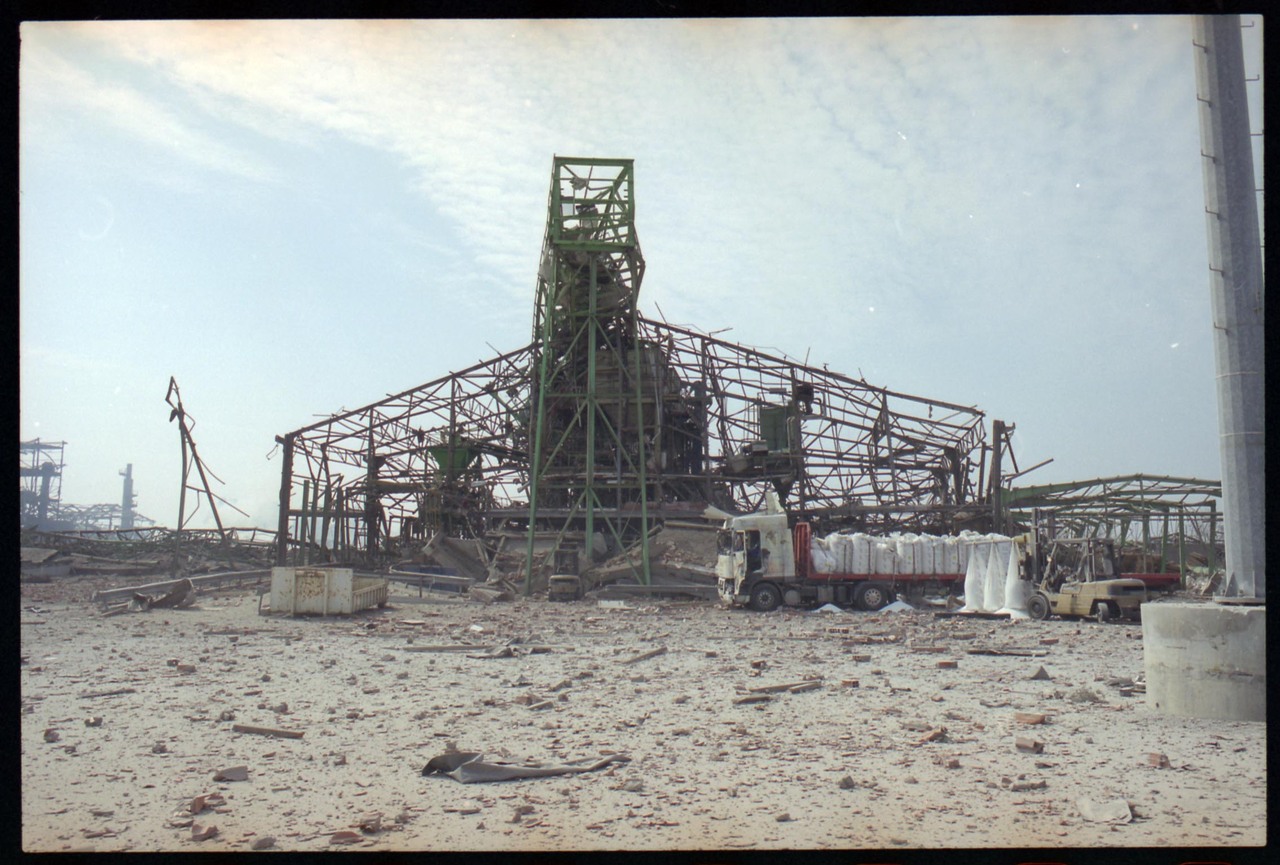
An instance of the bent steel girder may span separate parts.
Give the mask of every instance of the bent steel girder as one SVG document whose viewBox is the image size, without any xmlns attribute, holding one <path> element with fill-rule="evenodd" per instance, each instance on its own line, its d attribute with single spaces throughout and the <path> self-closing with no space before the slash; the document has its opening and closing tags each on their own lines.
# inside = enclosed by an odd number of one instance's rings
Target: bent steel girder
<svg viewBox="0 0 1280 865">
<path fill-rule="evenodd" d="M 399 525 L 402 535 L 420 536 L 429 499 L 448 483 L 458 488 L 477 483 L 477 513 L 522 502 L 527 481 L 528 346 L 362 407 L 337 414 L 277 439 L 286 448 L 287 519 L 280 520 L 287 536 L 302 542 L 316 541 L 352 552 L 375 552 Z M 438 459 L 466 448 L 476 454 L 460 472 L 442 466 Z"/>
<path fill-rule="evenodd" d="M 662 423 L 646 430 L 654 447 L 647 464 L 647 485 L 656 518 L 689 511 L 689 504 L 708 503 L 739 513 L 759 508 L 766 490 L 786 486 L 785 502 L 798 516 L 859 520 L 868 527 L 951 528 L 951 519 L 977 500 L 976 456 L 984 445 L 983 413 L 973 408 L 892 391 L 850 377 L 729 342 L 689 329 L 642 318 L 637 321 L 637 343 L 662 350 L 648 352 L 650 365 L 663 367 L 645 378 L 658 392 L 650 401 Z M 524 525 L 520 511 L 528 506 L 528 412 L 533 350 L 531 345 L 355 410 L 333 416 L 284 436 L 293 446 L 293 487 L 311 489 L 311 501 L 288 511 L 296 526 L 290 536 L 305 541 L 319 541 L 326 509 L 334 522 L 361 524 L 347 532 L 355 549 L 366 548 L 368 521 L 376 517 L 375 543 L 392 535 L 395 524 L 420 519 L 423 498 L 445 475 L 428 450 L 462 438 L 477 452 L 466 474 L 485 493 L 475 501 L 477 534 L 503 520 Z M 759 410 L 790 400 L 795 384 L 812 387 L 808 410 L 798 421 L 800 440 L 797 452 L 772 453 L 757 464 L 735 465 L 733 457 L 760 439 Z M 570 507 L 548 508 L 544 530 L 571 517 Z M 582 463 L 559 480 L 566 488 L 586 474 Z M 327 508 L 316 503 L 315 489 L 330 490 Z M 336 526 L 325 532 L 326 540 L 338 537 Z"/>
<path fill-rule="evenodd" d="M 704 403 L 707 467 L 700 475 L 707 500 L 727 509 L 750 510 L 758 506 L 767 488 L 778 491 L 792 513 L 799 515 L 888 513 L 894 508 L 943 510 L 974 503 L 977 483 L 975 456 L 984 443 L 983 413 L 973 408 L 887 390 L 841 374 L 729 342 L 688 329 L 641 318 L 642 337 L 665 347 L 666 358 L 681 383 L 683 406 L 693 412 Z M 789 445 L 745 465 L 739 456 L 761 438 L 761 411 L 794 408 Z M 678 481 L 667 473 L 661 481 Z"/>
<path fill-rule="evenodd" d="M 1213 539 L 1221 536 L 1220 508 L 1221 484 L 1216 481 L 1188 478 L 1136 474 L 1131 475 L 1019 487 L 1002 491 L 1002 497 L 1008 509 L 1026 523 L 1038 511 L 1042 521 L 1052 519 L 1055 531 L 1072 535 L 1128 538 L 1149 535 L 1152 521 L 1177 522 L 1186 530 Z"/>
</svg>

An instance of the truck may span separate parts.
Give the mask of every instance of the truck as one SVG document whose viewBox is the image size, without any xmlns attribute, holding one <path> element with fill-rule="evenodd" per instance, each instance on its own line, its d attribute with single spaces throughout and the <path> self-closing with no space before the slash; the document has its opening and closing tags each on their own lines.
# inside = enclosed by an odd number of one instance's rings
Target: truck
<svg viewBox="0 0 1280 865">
<path fill-rule="evenodd" d="M 765 613 L 785 604 L 793 607 L 827 603 L 871 611 L 880 609 L 894 601 L 899 591 L 922 592 L 928 588 L 941 589 L 953 594 L 963 587 L 965 570 L 957 554 L 940 569 L 935 562 L 902 562 L 895 555 L 867 555 L 865 566 L 851 567 L 847 556 L 819 561 L 824 541 L 814 538 L 811 524 L 799 519 L 792 527 L 774 492 L 767 492 L 765 511 L 728 517 L 717 535 L 717 591 L 722 602 L 732 606 L 746 606 Z M 940 542 L 957 543 L 955 538 L 936 538 Z M 883 541 L 878 551 L 883 554 Z"/>
</svg>

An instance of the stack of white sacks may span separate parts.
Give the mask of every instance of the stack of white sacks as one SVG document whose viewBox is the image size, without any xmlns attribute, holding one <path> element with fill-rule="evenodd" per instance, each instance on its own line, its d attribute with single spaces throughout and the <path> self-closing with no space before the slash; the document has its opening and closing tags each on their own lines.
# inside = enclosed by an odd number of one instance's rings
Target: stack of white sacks
<svg viewBox="0 0 1280 865">
<path fill-rule="evenodd" d="M 1001 534 L 976 536 L 971 541 L 971 548 L 966 572 L 964 594 L 965 604 L 961 612 L 985 612 L 1007 614 L 1014 618 L 1026 618 L 1027 586 L 1020 578 L 1017 557 L 1014 553 L 1012 539 Z"/>
<path fill-rule="evenodd" d="M 1015 617 L 1026 617 L 1026 585 L 1019 579 L 1017 558 L 1013 554 L 1013 541 L 1008 536 L 964 531 L 958 536 L 938 536 L 908 533 L 874 536 L 863 533 L 837 533 L 811 539 L 811 560 L 818 574 L 964 574 L 964 611 L 1006 613 Z"/>
</svg>

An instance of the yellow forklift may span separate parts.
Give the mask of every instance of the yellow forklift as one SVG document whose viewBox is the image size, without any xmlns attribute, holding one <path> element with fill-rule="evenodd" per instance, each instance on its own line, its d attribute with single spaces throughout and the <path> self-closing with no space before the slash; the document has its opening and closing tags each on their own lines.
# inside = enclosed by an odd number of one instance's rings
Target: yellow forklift
<svg viewBox="0 0 1280 865">
<path fill-rule="evenodd" d="M 1147 599 L 1147 586 L 1139 579 L 1121 577 L 1112 541 L 1100 538 L 1057 538 L 1043 542 L 1046 554 L 1030 556 L 1033 588 L 1026 605 L 1030 618 L 1043 620 L 1054 614 L 1064 619 L 1093 618 L 1100 622 L 1125 619 L 1133 621 L 1140 621 L 1140 607 Z"/>
</svg>

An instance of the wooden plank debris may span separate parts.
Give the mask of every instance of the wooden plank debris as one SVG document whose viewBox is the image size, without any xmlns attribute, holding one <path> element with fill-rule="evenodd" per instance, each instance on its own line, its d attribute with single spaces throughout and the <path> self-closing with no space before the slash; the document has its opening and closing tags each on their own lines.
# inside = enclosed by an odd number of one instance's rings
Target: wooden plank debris
<svg viewBox="0 0 1280 865">
<path fill-rule="evenodd" d="M 844 640 L 840 643 L 841 647 L 847 647 L 863 645 L 893 643 L 899 640 L 899 635 L 893 634 L 887 635 L 870 635 L 855 637 Z"/>
<path fill-rule="evenodd" d="M 234 732 L 268 736 L 281 738 L 298 739 L 303 738 L 304 731 L 289 730 L 241 724 L 234 724 L 231 729 Z"/>
<path fill-rule="evenodd" d="M 817 678 L 785 683 L 766 685 L 754 687 L 747 689 L 751 693 L 774 693 L 788 691 L 793 691 L 797 688 L 803 686 L 811 686 L 804 689 L 808 690 L 814 687 L 820 687 L 821 683 L 821 678 Z"/>
<path fill-rule="evenodd" d="M 125 694 L 135 693 L 137 689 L 131 688 L 121 688 L 112 690 L 93 692 L 89 692 L 78 696 L 82 699 L 88 699 L 113 696 Z"/>
<path fill-rule="evenodd" d="M 645 652 L 622 661 L 621 664 L 626 665 L 632 664 L 663 655 L 668 651 L 667 647 L 663 646 L 658 648 Z"/>
<path fill-rule="evenodd" d="M 786 690 L 789 693 L 799 693 L 819 689 L 822 685 L 821 681 L 814 680 L 810 680 L 794 685 Z"/>
</svg>

